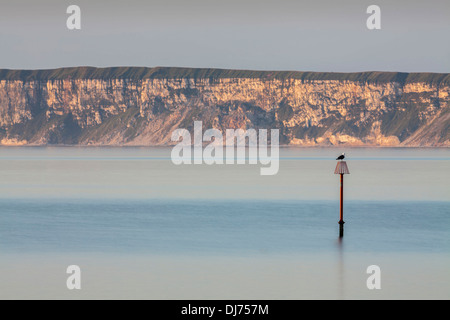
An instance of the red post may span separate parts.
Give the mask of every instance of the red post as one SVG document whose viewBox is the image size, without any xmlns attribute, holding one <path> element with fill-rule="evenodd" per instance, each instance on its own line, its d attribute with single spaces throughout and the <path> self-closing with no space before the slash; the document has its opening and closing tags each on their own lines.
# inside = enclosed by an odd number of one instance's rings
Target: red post
<svg viewBox="0 0 450 320">
<path fill-rule="evenodd" d="M 342 172 L 340 175 L 340 219 L 338 223 L 339 223 L 340 227 L 339 233 L 339 237 L 343 237 L 344 231 L 344 230 L 343 226 L 345 222 L 343 220 L 343 178 L 344 174 Z"/>
<path fill-rule="evenodd" d="M 344 183 L 343 178 L 344 180 L 344 174 L 350 174 L 347 165 L 345 161 L 342 161 L 342 157 L 340 162 L 339 160 L 336 166 L 334 174 L 339 174 L 340 176 L 340 218 L 339 222 L 338 222 L 340 226 L 339 230 L 339 237 L 342 238 L 344 233 L 344 229 L 343 224 L 344 226 L 343 215 L 343 191 Z"/>
<path fill-rule="evenodd" d="M 343 221 L 343 179 L 344 175 L 342 174 L 340 174 L 340 222 Z"/>
</svg>

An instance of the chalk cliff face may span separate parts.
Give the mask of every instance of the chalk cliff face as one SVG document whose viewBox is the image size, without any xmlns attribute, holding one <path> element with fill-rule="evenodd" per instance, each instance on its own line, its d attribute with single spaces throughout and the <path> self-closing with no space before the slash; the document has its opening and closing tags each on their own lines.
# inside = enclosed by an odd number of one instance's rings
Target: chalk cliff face
<svg viewBox="0 0 450 320">
<path fill-rule="evenodd" d="M 178 128 L 193 129 L 194 120 L 203 120 L 203 128 L 231 129 L 280 129 L 280 143 L 300 146 L 357 145 L 384 146 L 450 146 L 450 78 L 448 74 L 359 73 L 349 74 L 285 72 L 259 72 L 205 69 L 149 68 L 112 68 L 98 69 L 85 67 L 36 71 L 0 70 L 0 140 L 2 145 L 35 145 L 58 144 L 89 145 L 156 145 L 173 144 L 170 140 L 172 131 Z"/>
</svg>

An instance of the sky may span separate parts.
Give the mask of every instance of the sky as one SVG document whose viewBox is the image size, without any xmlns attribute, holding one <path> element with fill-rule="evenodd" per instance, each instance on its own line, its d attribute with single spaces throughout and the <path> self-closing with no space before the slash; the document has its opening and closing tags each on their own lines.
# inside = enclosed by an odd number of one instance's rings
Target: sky
<svg viewBox="0 0 450 320">
<path fill-rule="evenodd" d="M 313 1 L 293 0 L 129 0 L 38 0 L 0 0 L 0 68 L 13 69 L 43 69 L 74 66 L 143 66 L 147 67 L 166 66 L 263 70 L 285 70 L 339 72 L 379 71 L 424 72 L 450 73 L 450 0 L 317 0 Z M 374 4 L 381 8 L 381 30 L 369 30 L 365 24 L 368 18 L 367 7 Z M 78 5 L 81 10 L 81 30 L 69 30 L 65 24 L 70 15 L 66 12 L 68 5 Z"/>
</svg>

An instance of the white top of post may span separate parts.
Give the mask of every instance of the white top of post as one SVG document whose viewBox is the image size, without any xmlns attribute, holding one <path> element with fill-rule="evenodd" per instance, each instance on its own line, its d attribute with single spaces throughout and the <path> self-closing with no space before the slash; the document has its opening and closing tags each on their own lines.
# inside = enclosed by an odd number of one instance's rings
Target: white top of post
<svg viewBox="0 0 450 320">
<path fill-rule="evenodd" d="M 346 161 L 338 161 L 338 162 L 335 169 L 334 174 L 350 174 L 349 170 L 347 166 Z"/>
</svg>

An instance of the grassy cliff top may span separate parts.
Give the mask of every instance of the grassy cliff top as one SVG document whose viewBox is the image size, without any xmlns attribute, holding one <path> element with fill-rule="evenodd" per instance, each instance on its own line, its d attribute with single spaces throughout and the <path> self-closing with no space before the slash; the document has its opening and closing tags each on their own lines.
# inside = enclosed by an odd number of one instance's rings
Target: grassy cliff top
<svg viewBox="0 0 450 320">
<path fill-rule="evenodd" d="M 324 80 L 329 80 L 354 81 L 366 83 L 396 82 L 403 83 L 425 82 L 435 84 L 439 83 L 450 84 L 450 73 L 412 73 L 390 72 L 367 72 L 345 73 L 323 72 L 279 71 L 262 71 L 219 69 L 195 68 L 159 67 L 152 68 L 142 67 L 110 67 L 106 68 L 84 67 L 70 67 L 68 68 L 63 68 L 43 70 L 18 70 L 0 69 L 0 80 L 18 80 L 27 81 L 40 80 L 44 81 L 51 80 L 78 79 L 128 79 L 132 80 L 153 79 L 181 79 L 185 78 L 196 79 L 250 78 L 265 79 L 278 79 L 282 80 L 291 79 L 301 79 L 305 81 Z"/>
</svg>

